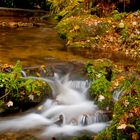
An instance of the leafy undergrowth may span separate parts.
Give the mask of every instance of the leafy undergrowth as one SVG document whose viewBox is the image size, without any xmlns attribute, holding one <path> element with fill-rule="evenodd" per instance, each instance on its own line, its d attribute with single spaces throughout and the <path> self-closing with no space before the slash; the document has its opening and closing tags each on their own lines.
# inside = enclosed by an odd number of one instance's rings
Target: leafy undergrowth
<svg viewBox="0 0 140 140">
<path fill-rule="evenodd" d="M 112 62 L 110 60 L 106 59 L 99 59 L 95 61 L 94 60 L 93 64 L 90 62 L 87 63 L 85 67 L 89 77 L 91 79 L 90 94 L 91 97 L 99 107 L 101 109 L 107 111 L 113 111 L 113 102 L 112 95 L 110 91 L 111 87 L 111 82 L 113 74 L 112 67 Z"/>
<path fill-rule="evenodd" d="M 92 83 L 90 89 L 90 93 L 91 97 L 95 100 L 101 110 L 102 109 L 108 111 L 108 110 L 111 112 L 112 116 L 112 121 L 110 126 L 94 138 L 96 140 L 112 140 L 116 139 L 121 140 L 119 139 L 130 140 L 138 140 L 140 135 L 140 85 L 140 81 L 139 72 L 134 71 L 130 68 L 126 72 L 126 68 L 123 68 L 123 67 L 119 69 L 108 60 L 104 59 L 106 60 L 97 60 L 92 63 L 87 63 L 86 68 L 88 75 L 91 79 Z M 118 93 L 117 99 L 114 94 L 115 92 Z"/>
<path fill-rule="evenodd" d="M 14 66 L 2 65 L 0 68 L 0 114 L 3 115 L 9 113 L 17 112 L 19 111 L 23 111 L 32 107 L 38 104 L 43 101 L 44 101 L 45 97 L 47 97 L 51 92 L 49 85 L 45 82 L 40 80 L 36 80 L 31 78 L 21 78 L 22 76 L 22 67 L 20 62 L 18 61 L 16 65 Z"/>
<path fill-rule="evenodd" d="M 94 16 L 91 12 L 91 9 L 87 10 L 86 11 L 82 0 L 81 1 L 75 0 L 69 0 L 65 2 L 61 1 L 57 2 L 54 0 L 49 0 L 52 1 L 52 10 L 56 15 L 57 19 L 61 20 L 60 21 L 57 26 L 58 32 L 59 32 L 61 37 L 67 40 L 66 46 L 69 50 L 76 49 L 81 49 L 89 48 L 90 52 L 92 53 L 98 49 L 101 51 L 106 52 L 110 52 L 123 55 L 127 57 L 132 57 L 130 58 L 135 59 L 140 58 L 140 24 L 139 26 L 140 18 L 140 11 L 130 12 L 129 13 L 123 12 L 121 13 L 116 10 L 111 10 L 109 16 L 105 16 L 99 17 L 98 16 L 95 11 Z"/>
</svg>

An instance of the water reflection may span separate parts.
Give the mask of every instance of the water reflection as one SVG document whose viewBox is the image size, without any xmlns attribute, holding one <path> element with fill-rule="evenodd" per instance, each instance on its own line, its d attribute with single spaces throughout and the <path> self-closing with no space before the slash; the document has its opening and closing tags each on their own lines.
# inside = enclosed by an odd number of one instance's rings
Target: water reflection
<svg viewBox="0 0 140 140">
<path fill-rule="evenodd" d="M 43 26 L 44 27 L 38 27 L 12 28 L 14 29 L 8 28 L 1 28 L 0 33 L 1 38 L 0 39 L 0 63 L 4 63 L 15 64 L 17 60 L 21 60 L 23 65 L 25 66 L 29 66 L 47 64 L 51 62 L 49 61 L 58 61 L 62 60 L 67 61 L 84 60 L 82 57 L 73 55 L 70 53 L 63 51 L 62 51 L 64 47 L 64 43 L 59 37 L 55 29 L 51 27 L 51 28 Z"/>
</svg>

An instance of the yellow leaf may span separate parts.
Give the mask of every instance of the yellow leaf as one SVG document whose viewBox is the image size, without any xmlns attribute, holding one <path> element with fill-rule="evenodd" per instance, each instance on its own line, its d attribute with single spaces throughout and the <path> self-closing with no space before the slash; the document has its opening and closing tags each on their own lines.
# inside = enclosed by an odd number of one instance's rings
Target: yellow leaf
<svg viewBox="0 0 140 140">
<path fill-rule="evenodd" d="M 125 124 L 121 124 L 121 125 L 116 128 L 118 129 L 124 129 L 128 126 Z"/>
<path fill-rule="evenodd" d="M 40 73 L 36 72 L 36 74 L 39 78 L 41 76 Z"/>
<path fill-rule="evenodd" d="M 80 26 L 79 25 L 75 25 L 73 30 L 75 30 L 75 31 L 80 29 Z"/>
<path fill-rule="evenodd" d="M 66 45 L 70 45 L 71 43 L 71 41 L 69 40 Z"/>
</svg>

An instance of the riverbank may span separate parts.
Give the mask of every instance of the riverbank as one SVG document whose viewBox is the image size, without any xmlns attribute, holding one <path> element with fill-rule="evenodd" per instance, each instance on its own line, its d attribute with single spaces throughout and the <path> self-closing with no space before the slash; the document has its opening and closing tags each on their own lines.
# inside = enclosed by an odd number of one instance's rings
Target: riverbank
<svg viewBox="0 0 140 140">
<path fill-rule="evenodd" d="M 140 116 L 139 112 L 140 110 L 139 97 L 140 93 L 139 89 L 140 83 L 139 63 L 140 55 L 140 25 L 139 27 L 140 19 L 140 14 L 139 10 L 132 12 L 121 12 L 114 10 L 108 9 L 110 12 L 107 16 L 102 16 L 96 8 L 100 7 L 92 7 L 96 9 L 85 9 L 84 2 L 72 1 L 67 1 L 63 6 L 63 1 L 59 2 L 51 1 L 54 5 L 52 6 L 57 19 L 59 20 L 57 27 L 59 33 L 61 37 L 67 41 L 65 46 L 66 50 L 83 56 L 91 59 L 91 63 L 87 67 L 87 71 L 90 77 L 93 81 L 90 88 L 90 93 L 91 97 L 95 100 L 99 107 L 104 110 L 108 110 L 112 112 L 112 122 L 110 126 L 104 131 L 93 139 L 99 140 L 106 139 L 106 140 L 119 139 L 125 139 L 138 140 L 140 133 L 139 129 L 140 125 Z M 114 62 L 119 60 L 120 64 L 114 65 L 110 65 L 107 60 L 107 64 L 102 58 L 108 58 Z M 128 60 L 133 65 L 126 65 Z M 111 78 L 107 79 L 110 74 L 113 74 Z M 93 59 L 97 59 L 97 63 L 93 61 Z M 106 9 L 106 11 L 108 7 L 101 7 Z M 57 7 L 61 7 L 60 9 Z"/>
<path fill-rule="evenodd" d="M 14 28 L 25 27 L 39 27 L 45 25 L 46 25 L 46 20 L 41 19 L 41 17 L 49 15 L 49 12 L 48 11 L 38 10 L 21 9 L 17 8 L 8 8 L 0 7 L 0 27 Z"/>
<path fill-rule="evenodd" d="M 95 15 L 90 14 L 79 4 L 78 6 L 76 3 L 76 7 L 68 7 L 73 8 L 70 13 L 69 10 L 58 13 L 57 18 L 61 19 L 57 26 L 59 32 L 61 37 L 67 42 L 65 46 L 65 50 L 78 54 L 82 56 L 90 59 L 90 62 L 86 64 L 86 71 L 88 76 L 92 83 L 90 90 L 90 95 L 93 100 L 98 104 L 99 108 L 105 111 L 111 115 L 112 122 L 110 127 L 96 137 L 94 139 L 127 139 L 138 140 L 140 132 L 139 130 L 140 122 L 139 118 L 140 106 L 139 102 L 140 70 L 140 65 L 138 60 L 139 56 L 139 11 L 132 13 L 120 13 L 115 10 L 111 17 L 104 17 L 100 18 Z M 52 59 L 52 53 L 49 53 L 50 56 L 48 61 L 50 61 L 60 53 L 55 52 Z M 14 73 L 8 73 L 13 79 L 13 84 L 16 78 Z M 72 57 L 64 57 L 65 61 L 69 61 Z M 74 57 L 76 58 L 72 62 L 79 61 L 79 57 Z M 80 61 L 82 64 L 86 62 L 82 58 Z M 53 50 L 51 45 L 49 52 Z M 101 58 L 93 61 L 93 58 Z M 128 58 L 130 63 L 126 64 Z M 45 58 L 46 54 L 41 57 Z M 29 96 L 31 97 L 28 99 L 32 99 L 33 96 Z M 11 101 L 8 105 L 12 105 Z M 74 138 L 80 140 L 82 138 Z M 114 60 L 119 63 L 116 64 Z M 14 28 L 11 25 L 10 28 Z M 123 58 L 123 64 L 121 62 Z M 110 61 L 109 59 L 113 60 L 114 61 Z M 103 59 L 105 58 L 110 58 L 108 59 Z M 17 24 L 18 22 L 13 23 Z M 7 27 L 9 28 L 9 24 Z M 53 51 L 56 49 L 55 47 Z M 33 59 L 34 62 L 34 56 Z M 112 58 L 115 57 L 115 59 Z"/>
<path fill-rule="evenodd" d="M 68 50 L 77 51 L 81 52 L 86 49 L 87 54 L 85 53 L 86 57 L 95 58 L 94 53 L 99 52 L 104 55 L 104 57 L 111 59 L 116 57 L 117 58 L 122 57 L 130 59 L 138 60 L 140 56 L 139 39 L 140 32 L 139 31 L 139 24 L 138 24 L 140 21 L 139 17 L 140 13 L 137 11 L 138 12 L 130 13 L 118 13 L 112 14 L 112 17 L 107 17 L 99 18 L 94 15 L 83 15 L 71 16 L 67 18 L 62 19 L 58 24 L 57 27 L 59 31 L 60 35 L 66 38 L 67 42 L 66 46 Z"/>
</svg>

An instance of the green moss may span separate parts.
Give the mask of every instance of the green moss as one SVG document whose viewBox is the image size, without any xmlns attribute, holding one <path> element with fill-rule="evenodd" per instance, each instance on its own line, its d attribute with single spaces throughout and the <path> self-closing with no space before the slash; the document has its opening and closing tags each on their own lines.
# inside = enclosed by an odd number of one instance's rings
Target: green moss
<svg viewBox="0 0 140 140">
<path fill-rule="evenodd" d="M 93 62 L 87 62 L 85 65 L 86 72 L 87 72 L 89 77 L 94 80 L 94 79 L 98 79 L 99 77 L 104 76 L 107 74 L 106 68 L 108 67 L 111 68 L 113 66 L 112 61 L 111 61 L 108 59 L 96 59 L 98 60 L 94 60 Z"/>
<path fill-rule="evenodd" d="M 122 18 L 121 14 L 115 14 L 113 17 L 115 20 L 120 21 Z"/>
<path fill-rule="evenodd" d="M 95 45 L 97 44 L 101 41 L 100 37 L 105 35 L 112 27 L 112 25 L 111 24 L 106 22 L 104 24 L 103 22 L 96 24 L 98 25 L 91 24 L 93 25 L 88 26 L 88 18 L 89 20 L 93 18 L 93 16 L 89 15 L 84 15 L 82 16 L 77 16 L 73 17 L 73 16 L 66 18 L 62 19 L 58 24 L 57 26 L 58 32 L 59 32 L 61 37 L 65 38 L 67 41 L 66 46 L 70 48 L 73 47 L 77 48 L 81 47 L 82 48 L 88 47 L 90 48 L 94 43 Z M 84 21 L 87 20 L 87 22 Z"/>
<path fill-rule="evenodd" d="M 91 78 L 92 82 L 90 89 L 90 94 L 93 98 L 95 102 L 99 107 L 99 108 L 105 110 L 108 106 L 113 115 L 113 118 L 110 126 L 106 129 L 102 131 L 99 135 L 94 138 L 96 140 L 113 140 L 118 139 L 116 140 L 125 139 L 132 139 L 132 137 L 137 137 L 135 138 L 139 139 L 140 131 L 140 112 L 140 101 L 139 103 L 140 95 L 140 80 L 136 72 L 130 73 L 125 74 L 124 78 L 119 84 L 117 87 L 118 90 L 122 91 L 121 95 L 118 101 L 114 102 L 112 95 L 113 95 L 110 90 L 110 86 L 114 90 L 116 89 L 115 88 L 111 86 L 112 81 L 108 81 L 105 76 L 106 74 L 106 67 L 109 66 L 111 67 L 113 72 L 114 72 L 112 62 L 106 59 L 104 60 L 100 59 L 92 62 L 88 62 L 85 67 L 89 77 Z"/>
<path fill-rule="evenodd" d="M 110 139 L 111 140 L 118 139 L 122 139 L 129 140 L 133 138 L 131 137 L 136 137 L 134 138 L 139 139 L 140 131 L 140 112 L 140 101 L 139 103 L 140 95 L 140 88 L 139 90 L 140 84 L 140 80 L 133 74 L 131 75 L 130 73 L 129 77 L 127 74 L 127 76 L 120 86 L 121 89 L 123 89 L 123 94 L 119 100 L 115 103 L 113 116 L 114 116 L 110 127 L 105 130 L 98 135 L 95 139 L 98 140 L 106 140 Z"/>
<path fill-rule="evenodd" d="M 128 27 L 126 25 L 124 29 L 122 29 L 122 31 L 120 33 L 122 41 L 123 41 L 127 40 L 129 36 Z"/>
<path fill-rule="evenodd" d="M 11 72 L 0 72 L 0 101 L 2 104 L 0 105 L 3 111 L 9 112 L 14 111 L 12 112 L 18 111 L 21 109 L 27 109 L 33 105 L 37 105 L 39 103 L 44 100 L 45 99 L 43 98 L 47 96 L 46 92 L 49 94 L 51 90 L 50 89 L 50 88 L 46 82 L 40 80 L 36 80 L 31 78 L 25 79 L 27 78 L 20 78 L 22 77 L 21 70 L 22 72 L 22 67 L 20 62 L 18 61 L 16 65 L 14 67 L 10 68 L 11 70 Z M 12 105 L 8 105 L 9 102 Z"/>
<path fill-rule="evenodd" d="M 125 12 L 121 13 L 117 10 L 113 10 L 115 11 L 112 11 L 112 15 L 114 20 L 119 21 L 121 21 L 121 19 L 125 18 L 126 14 Z"/>
<path fill-rule="evenodd" d="M 88 62 L 85 67 L 89 77 L 91 78 L 92 82 L 90 88 L 90 96 L 94 99 L 95 103 L 99 106 L 100 109 L 104 109 L 109 108 L 107 109 L 113 110 L 113 104 L 112 93 L 110 92 L 111 82 L 107 77 L 108 77 L 107 75 L 109 74 L 110 75 L 110 79 L 112 76 L 112 72 L 110 74 L 108 72 L 107 70 L 108 68 L 112 71 L 111 69 L 112 63 L 112 62 L 107 59 L 100 59 L 98 60 L 97 60 L 92 63 Z"/>
<path fill-rule="evenodd" d="M 54 0 L 48 0 L 52 3 L 52 7 L 51 8 L 54 13 L 62 16 L 63 17 L 69 13 L 71 11 L 77 6 L 79 5 L 79 4 L 78 0 L 66 0 L 68 1 L 62 0 L 58 0 L 60 1 Z"/>
<path fill-rule="evenodd" d="M 107 94 L 110 84 L 110 82 L 104 77 L 106 76 L 103 76 L 99 77 L 100 78 L 95 80 L 95 82 L 94 80 L 90 88 L 91 94 L 91 96 L 94 96 L 94 94 L 97 95 L 101 95 L 99 94 L 106 95 Z"/>
</svg>

